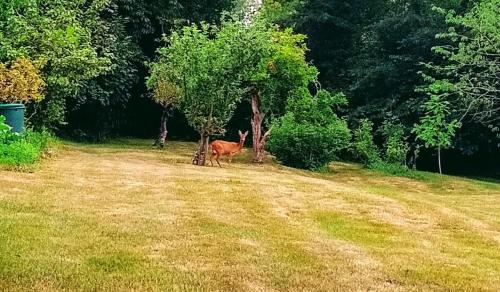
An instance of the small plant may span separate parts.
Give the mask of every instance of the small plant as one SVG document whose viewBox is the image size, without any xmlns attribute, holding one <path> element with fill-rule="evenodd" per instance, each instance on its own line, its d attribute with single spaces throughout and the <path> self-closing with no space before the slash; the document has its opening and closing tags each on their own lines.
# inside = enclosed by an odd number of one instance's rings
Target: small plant
<svg viewBox="0 0 500 292">
<path fill-rule="evenodd" d="M 381 161 L 379 150 L 374 142 L 372 133 L 373 129 L 373 123 L 367 119 L 362 119 L 359 127 L 354 134 L 354 153 L 361 162 L 367 165 Z"/>
<path fill-rule="evenodd" d="M 22 134 L 12 133 L 11 127 L 5 124 L 5 117 L 0 115 L 0 165 L 5 165 L 18 168 L 19 167 L 28 166 L 33 164 L 38 160 L 48 147 L 52 137 L 47 131 L 38 132 L 27 131 Z"/>
<path fill-rule="evenodd" d="M 10 66 L 6 66 L 6 64 L 0 63 L 0 102 L 7 103 L 24 103 L 33 101 L 37 102 L 41 101 L 44 97 L 42 93 L 44 89 L 45 84 L 41 77 L 39 70 L 36 67 L 29 59 L 21 58 L 13 62 Z"/>
<path fill-rule="evenodd" d="M 30 131 L 26 131 L 26 133 L 24 133 L 24 140 L 32 145 L 37 148 L 42 155 L 45 150 L 49 148 L 54 139 L 53 135 L 49 132 L 45 130 L 41 130 L 43 131 L 36 131 L 38 132 Z"/>
<path fill-rule="evenodd" d="M 12 128 L 8 125 L 6 123 L 6 119 L 5 117 L 0 115 L 0 144 L 9 144 L 16 141 L 20 139 L 20 135 L 11 131 Z"/>
</svg>

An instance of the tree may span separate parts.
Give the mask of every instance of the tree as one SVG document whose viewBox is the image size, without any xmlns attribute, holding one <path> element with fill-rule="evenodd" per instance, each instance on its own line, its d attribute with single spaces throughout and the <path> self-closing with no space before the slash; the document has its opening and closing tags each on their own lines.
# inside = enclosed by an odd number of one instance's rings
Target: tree
<svg viewBox="0 0 500 292">
<path fill-rule="evenodd" d="M 41 74 L 46 85 L 46 98 L 38 106 L 38 112 L 36 116 L 37 125 L 56 126 L 64 122 L 67 101 L 75 97 L 87 81 L 108 70 L 109 57 L 100 55 L 92 46 L 92 36 L 90 26 L 95 18 L 105 7 L 106 1 L 94 1 L 87 5 L 82 5 L 87 2 L 83 0 L 73 1 L 60 1 L 54 0 L 42 1 L 29 0 L 23 1 L 7 0 L 0 3 L 0 61 L 7 62 L 23 57 L 31 59 L 36 63 L 42 64 Z"/>
<path fill-rule="evenodd" d="M 253 133 L 254 162 L 262 163 L 265 144 L 271 132 L 270 128 L 264 133 L 264 125 L 269 126 L 274 119 L 284 115 L 288 97 L 299 88 L 305 88 L 315 82 L 318 74 L 315 68 L 307 63 L 305 59 L 306 48 L 304 44 L 305 36 L 295 34 L 289 29 L 282 31 L 264 22 L 258 21 L 248 26 L 241 21 L 229 20 L 224 21 L 220 29 L 207 25 L 200 30 L 184 31 L 182 37 L 176 35 L 170 40 L 171 48 L 183 55 L 182 59 L 174 57 L 174 52 L 161 54 L 159 63 L 166 67 L 161 71 L 166 72 L 160 79 L 166 82 L 172 82 L 179 88 L 183 95 L 180 99 L 181 108 L 190 110 L 184 111 L 193 126 L 199 131 L 206 126 L 194 125 L 195 117 L 189 117 L 201 99 L 185 91 L 191 83 L 200 82 L 200 87 L 197 92 L 203 91 L 212 98 L 221 92 L 216 88 L 223 88 L 228 95 L 248 93 L 253 113 L 251 121 Z M 219 112 L 226 117 L 231 117 L 236 104 L 243 96 L 234 96 L 226 112 Z M 210 130 L 207 135 L 222 133 L 227 120 L 223 119 L 221 127 Z M 204 112 L 205 116 L 210 117 L 214 112 Z M 177 41 L 180 45 L 177 49 L 172 42 Z M 207 77 L 199 76 L 202 72 L 206 72 Z M 204 115 L 201 111 L 197 115 Z M 177 77 L 174 72 L 179 72 Z"/>
<path fill-rule="evenodd" d="M 239 33 L 240 46 L 244 48 L 250 44 L 250 55 L 245 54 L 242 64 L 242 69 L 244 76 L 244 84 L 248 89 L 252 113 L 251 123 L 252 131 L 253 162 L 262 163 L 264 159 L 264 150 L 272 130 L 270 126 L 274 120 L 284 115 L 287 102 L 292 93 L 317 81 L 318 72 L 315 67 L 309 65 L 305 57 L 307 49 L 304 35 L 294 33 L 291 28 L 281 30 L 273 23 L 300 4 L 296 1 L 285 3 L 278 1 L 248 0 L 250 1 L 241 1 L 242 21 L 245 25 L 245 29 Z"/>
<path fill-rule="evenodd" d="M 244 91 L 241 85 L 243 76 L 239 73 L 240 55 L 239 46 L 233 45 L 241 28 L 241 24 L 230 22 L 225 22 L 220 29 L 215 26 L 204 23 L 199 27 L 195 25 L 184 27 L 181 32 L 172 34 L 167 40 L 169 46 L 159 50 L 160 58 L 158 62 L 166 65 L 169 69 L 167 78 L 178 88 L 179 96 L 179 105 L 189 123 L 200 135 L 199 146 L 193 158 L 193 165 L 205 165 L 206 156 L 208 149 L 208 140 L 211 135 L 224 133 L 226 124 L 232 116 L 237 104 L 241 99 Z"/>
<path fill-rule="evenodd" d="M 253 39 L 252 52 L 253 60 L 247 62 L 248 66 L 245 80 L 249 87 L 250 96 L 253 115 L 251 121 L 253 140 L 253 161 L 257 163 L 263 163 L 265 144 L 271 133 L 269 126 L 275 119 L 284 115 L 288 98 L 300 88 L 304 88 L 317 81 L 318 71 L 307 62 L 305 56 L 307 49 L 304 35 L 296 34 L 290 29 L 280 30 L 276 27 L 267 25 L 261 22 L 257 22 L 248 28 L 248 39 Z M 263 130 L 267 125 L 267 131 Z"/>
<path fill-rule="evenodd" d="M 263 160 L 263 153 L 266 142 L 270 134 L 270 130 L 263 134 L 263 125 L 266 118 L 271 119 L 270 110 L 274 108 L 275 114 L 281 113 L 284 109 L 283 97 L 276 99 L 271 88 L 272 72 L 276 67 L 273 59 L 275 51 L 274 45 L 277 39 L 279 33 L 277 29 L 263 22 L 258 21 L 246 26 L 243 22 L 235 21 L 234 24 L 238 27 L 238 31 L 228 38 L 232 38 L 231 43 L 239 54 L 239 65 L 238 71 L 242 79 L 241 88 L 250 98 L 250 102 L 252 110 L 252 116 L 251 121 L 253 144 L 253 161 L 261 163 Z"/>
<path fill-rule="evenodd" d="M 432 147 L 437 148 L 438 158 L 438 165 L 440 174 L 442 174 L 441 159 L 441 150 L 450 147 L 452 143 L 452 138 L 454 137 L 456 129 L 460 127 L 460 123 L 456 119 L 449 122 L 447 120 L 447 116 L 449 113 L 449 102 L 442 100 L 439 95 L 432 94 L 429 100 L 425 103 L 426 115 L 421 118 L 421 123 L 415 126 L 413 131 L 417 136 L 417 138 L 423 141 L 426 147 Z M 447 86 L 447 84 L 441 84 L 440 87 Z"/>
<path fill-rule="evenodd" d="M 154 144 L 163 148 L 168 134 L 167 125 L 168 120 L 172 115 L 173 108 L 177 106 L 179 101 L 180 90 L 176 84 L 171 80 L 169 76 L 171 68 L 168 67 L 168 61 L 166 62 L 158 61 L 160 62 L 153 63 L 151 67 L 151 75 L 147 80 L 147 86 L 153 93 L 153 97 L 154 101 L 162 106 L 163 111 L 160 123 L 160 128 L 159 135 Z"/>
<path fill-rule="evenodd" d="M 109 61 L 109 66 L 106 71 L 83 83 L 81 88 L 74 97 L 67 101 L 65 119 L 67 123 L 62 130 L 75 138 L 96 141 L 100 141 L 118 133 L 125 126 L 128 121 L 126 110 L 133 95 L 137 90 L 138 85 L 142 84 L 140 75 L 145 59 L 139 46 L 126 29 L 126 18 L 120 14 L 120 8 L 116 0 L 106 0 L 105 9 L 97 8 L 86 13 L 88 20 L 86 26 L 91 30 L 92 40 L 92 48 L 101 56 L 106 57 Z"/>
<path fill-rule="evenodd" d="M 500 0 L 483 0 L 476 3 L 474 7 L 464 15 L 460 15 L 452 11 L 441 8 L 435 8 L 440 13 L 445 15 L 447 24 L 451 26 L 447 32 L 438 34 L 438 38 L 448 40 L 448 44 L 434 47 L 433 50 L 446 61 L 442 64 L 427 63 L 428 68 L 433 72 L 426 78 L 431 83 L 428 87 L 435 87 L 447 82 L 451 85 L 445 87 L 443 92 L 451 103 L 451 109 L 455 114 L 460 116 L 460 120 L 467 118 L 488 126 L 494 131 L 500 131 L 500 24 L 498 20 L 500 13 Z"/>
</svg>

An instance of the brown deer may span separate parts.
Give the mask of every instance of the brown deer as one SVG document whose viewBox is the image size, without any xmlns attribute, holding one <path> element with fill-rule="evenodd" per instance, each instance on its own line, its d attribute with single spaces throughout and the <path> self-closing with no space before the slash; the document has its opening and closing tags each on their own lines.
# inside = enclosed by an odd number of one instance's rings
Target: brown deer
<svg viewBox="0 0 500 292">
<path fill-rule="evenodd" d="M 219 140 L 214 141 L 210 143 L 211 151 L 210 162 L 213 167 L 213 158 L 214 156 L 220 168 L 221 166 L 219 159 L 220 156 L 229 156 L 229 163 L 231 163 L 234 156 L 242 151 L 245 140 L 248 134 L 248 130 L 244 134 L 240 131 L 238 131 L 240 138 L 239 143 L 234 142 L 230 142 Z"/>
</svg>

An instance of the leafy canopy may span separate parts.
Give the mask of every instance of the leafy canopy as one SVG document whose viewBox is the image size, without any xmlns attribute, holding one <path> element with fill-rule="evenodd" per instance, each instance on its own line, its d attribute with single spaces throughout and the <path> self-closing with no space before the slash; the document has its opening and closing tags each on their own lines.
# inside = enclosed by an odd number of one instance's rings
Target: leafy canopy
<svg viewBox="0 0 500 292">
<path fill-rule="evenodd" d="M 302 90 L 307 90 L 307 87 L 313 83 L 317 82 L 318 72 L 316 68 L 308 63 L 306 59 L 307 48 L 304 35 L 294 33 L 291 29 L 280 30 L 276 27 L 272 26 L 263 31 L 267 40 L 262 42 L 268 49 L 262 50 L 267 54 L 260 56 L 260 63 L 252 73 L 250 80 L 254 82 L 254 86 L 259 90 L 261 98 L 260 110 L 264 115 L 268 115 L 269 120 L 282 116 L 285 112 L 288 99 L 295 93 Z M 256 25 L 253 30 L 262 28 Z"/>
<path fill-rule="evenodd" d="M 147 82 L 149 89 L 153 91 L 157 102 L 177 103 L 184 112 L 193 128 L 212 134 L 224 132 L 224 126 L 232 115 L 236 105 L 247 92 L 254 90 L 259 92 L 261 113 L 270 119 L 284 115 L 288 98 L 300 88 L 306 88 L 317 79 L 318 71 L 306 62 L 305 36 L 293 33 L 291 29 L 281 30 L 262 21 L 246 26 L 242 22 L 228 19 L 218 29 L 215 25 L 204 24 L 200 27 L 194 25 L 186 27 L 179 33 L 175 33 L 167 39 L 168 47 L 159 50 L 159 60 L 151 65 L 151 76 Z"/>
<path fill-rule="evenodd" d="M 438 34 L 437 37 L 448 41 L 448 44 L 434 47 L 433 50 L 445 60 L 444 64 L 426 64 L 433 72 L 432 76 L 425 76 L 430 83 L 427 90 L 432 93 L 439 94 L 451 102 L 450 109 L 455 116 L 468 117 L 472 120 L 486 125 L 495 131 L 500 131 L 500 101 L 498 97 L 500 93 L 500 23 L 499 19 L 500 11 L 500 0 L 481 0 L 471 10 L 463 15 L 440 8 L 434 8 L 440 13 L 445 15 L 447 24 L 451 27 L 446 32 Z"/>
<path fill-rule="evenodd" d="M 190 125 L 201 134 L 205 136 L 224 133 L 226 124 L 232 116 L 238 101 L 242 99 L 243 91 L 241 86 L 242 78 L 239 68 L 243 47 L 235 45 L 238 33 L 244 29 L 243 25 L 236 22 L 225 22 L 221 28 L 204 23 L 200 26 L 194 25 L 185 27 L 179 32 L 175 32 L 166 39 L 168 46 L 159 50 L 159 60 L 152 65 L 152 76 L 148 81 L 149 86 L 156 91 L 158 100 L 173 100 L 178 95 L 179 106 L 184 113 Z"/>
<path fill-rule="evenodd" d="M 105 0 L 93 1 L 89 3 L 83 0 L 69 1 L 49 0 L 45 1 L 29 0 L 5 0 L 0 5 L 0 62 L 9 62 L 24 57 L 42 65 L 41 71 L 43 79 L 46 84 L 46 99 L 38 116 L 39 122 L 47 124 L 60 123 L 64 121 L 66 104 L 68 100 L 74 97 L 87 81 L 95 77 L 109 69 L 109 57 L 104 54 L 100 56 L 92 44 L 92 28 L 109 1 Z"/>
<path fill-rule="evenodd" d="M 447 121 L 447 116 L 449 113 L 449 102 L 440 99 L 439 95 L 431 95 L 429 100 L 425 103 L 426 115 L 421 118 L 421 124 L 415 125 L 413 132 L 418 136 L 416 137 L 424 142 L 426 147 L 437 147 L 442 149 L 449 148 L 452 143 L 452 138 L 454 137 L 456 129 L 460 127 L 460 124 L 457 120 Z"/>
</svg>

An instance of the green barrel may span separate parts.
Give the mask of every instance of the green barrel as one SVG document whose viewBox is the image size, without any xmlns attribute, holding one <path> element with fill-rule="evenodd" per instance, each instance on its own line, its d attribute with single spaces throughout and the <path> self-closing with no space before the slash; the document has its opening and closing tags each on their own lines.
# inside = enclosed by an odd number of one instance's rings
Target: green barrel
<svg viewBox="0 0 500 292">
<path fill-rule="evenodd" d="M 12 131 L 19 133 L 23 132 L 24 128 L 24 120 L 25 106 L 22 104 L 0 104 L 0 115 L 2 115 L 6 117 L 6 123 L 10 126 L 12 127 Z"/>
</svg>

